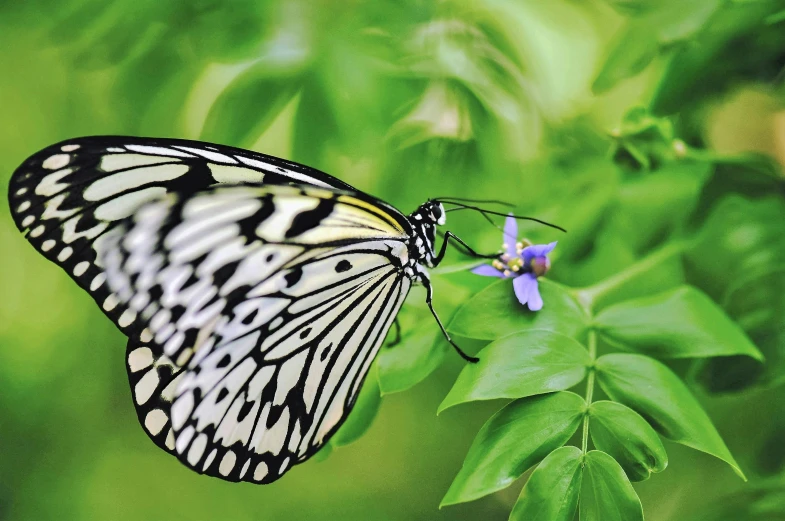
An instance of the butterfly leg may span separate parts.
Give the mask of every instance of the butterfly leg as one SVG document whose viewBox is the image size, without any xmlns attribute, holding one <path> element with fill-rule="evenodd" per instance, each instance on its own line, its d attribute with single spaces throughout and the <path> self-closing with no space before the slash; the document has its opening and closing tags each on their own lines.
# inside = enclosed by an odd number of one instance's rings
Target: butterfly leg
<svg viewBox="0 0 785 521">
<path fill-rule="evenodd" d="M 492 254 L 480 254 L 475 251 L 456 235 L 449 231 L 444 234 L 444 238 L 439 252 L 433 262 L 433 267 L 438 266 L 445 256 L 448 243 L 451 238 L 467 250 L 468 255 L 478 258 L 495 259 L 499 256 L 499 252 Z"/>
<path fill-rule="evenodd" d="M 471 363 L 475 363 L 479 362 L 479 358 L 468 355 L 452 340 L 442 323 L 432 304 L 432 295 L 433 293 L 430 281 L 427 277 L 422 277 L 421 280 L 427 292 L 426 302 L 430 310 L 441 330 L 445 338 L 463 359 Z"/>
</svg>

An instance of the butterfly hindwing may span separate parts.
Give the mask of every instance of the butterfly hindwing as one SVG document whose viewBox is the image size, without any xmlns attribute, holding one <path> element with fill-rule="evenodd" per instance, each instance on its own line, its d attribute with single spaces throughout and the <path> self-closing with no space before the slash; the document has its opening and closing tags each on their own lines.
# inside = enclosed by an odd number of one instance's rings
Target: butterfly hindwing
<svg viewBox="0 0 785 521">
<path fill-rule="evenodd" d="M 170 414 L 171 403 L 174 399 L 178 383 L 182 380 L 184 369 L 176 365 L 167 356 L 157 353 L 161 350 L 138 339 L 129 339 L 126 355 L 126 368 L 130 384 L 132 397 L 139 421 L 145 431 L 154 443 L 167 452 L 174 454 L 174 435 L 171 427 Z"/>
<path fill-rule="evenodd" d="M 191 141 L 110 136 L 78 138 L 51 146 L 31 156 L 12 175 L 9 188 L 9 204 L 16 225 L 39 252 L 62 267 L 79 285 L 91 294 L 106 315 L 131 337 L 140 333 L 135 318 L 105 284 L 105 274 L 95 253 L 106 233 L 113 229 L 119 221 L 131 215 L 143 204 L 172 192 L 191 193 L 217 183 L 288 184 L 295 183 L 331 189 L 351 190 L 350 186 L 320 171 L 281 159 L 235 148 Z"/>
<path fill-rule="evenodd" d="M 265 186 L 213 187 L 186 197 L 174 193 L 144 206 L 108 235 L 102 259 L 111 287 L 127 308 L 138 315 L 150 343 L 146 346 L 134 341 L 129 346 L 129 375 L 140 420 L 153 440 L 194 470 L 232 481 L 270 482 L 317 451 L 339 427 L 350 410 L 371 363 L 412 283 L 402 270 L 407 260 L 406 240 L 409 235 L 396 215 L 342 192 L 303 187 Z M 166 443 L 170 424 L 174 443 Z"/>
</svg>

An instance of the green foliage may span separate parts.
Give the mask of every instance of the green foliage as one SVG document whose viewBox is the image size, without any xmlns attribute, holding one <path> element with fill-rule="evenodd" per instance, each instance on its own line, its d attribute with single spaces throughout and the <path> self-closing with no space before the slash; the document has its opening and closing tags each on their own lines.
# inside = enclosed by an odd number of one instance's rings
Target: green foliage
<svg viewBox="0 0 785 521">
<path fill-rule="evenodd" d="M 510 403 L 489 419 L 479 432 L 470 449 L 462 468 L 442 501 L 442 506 L 469 501 L 507 487 L 530 467 L 569 440 L 580 425 L 586 406 L 584 399 L 574 393 L 558 392 L 546 395 L 518 399 Z M 527 433 L 525 439 L 520 437 L 521 430 Z"/>
<path fill-rule="evenodd" d="M 643 521 L 643 513 L 640 501 L 622 468 L 616 460 L 604 452 L 594 450 L 584 454 L 584 469 L 580 507 L 580 519 L 584 521 Z"/>
<path fill-rule="evenodd" d="M 509 281 L 502 280 L 493 283 L 470 299 L 459 308 L 448 325 L 449 332 L 460 336 L 485 340 L 494 340 L 516 332 L 531 329 L 557 331 L 569 337 L 576 337 L 586 328 L 586 317 L 577 302 L 563 286 L 546 280 L 540 282 L 540 290 L 543 300 L 548 302 L 548 309 L 542 313 L 497 313 L 500 308 L 514 309 L 519 306 L 511 289 Z"/>
<path fill-rule="evenodd" d="M 517 303 L 510 281 L 476 278 L 456 251 L 433 274 L 436 308 L 459 346 L 481 358 L 477 365 L 462 365 L 429 317 L 422 292 L 414 289 L 401 313 L 402 341 L 386 339 L 350 416 L 322 452 L 272 487 L 235 486 L 188 473 L 147 441 L 135 421 L 121 364 L 124 342 L 82 293 L 32 252 L 1 211 L 0 402 L 4 456 L 0 462 L 0 517 L 15 519 L 464 519 L 505 518 L 524 521 L 625 520 L 648 520 L 727 521 L 780 519 L 784 513 L 781 405 L 785 368 L 785 188 L 781 131 L 785 13 L 781 0 L 607 0 L 599 2 L 493 0 L 430 2 L 153 1 L 39 0 L 0 4 L 0 65 L 7 74 L 0 87 L 6 124 L 0 132 L 3 180 L 30 152 L 68 136 L 109 133 L 197 138 L 269 152 L 322 169 L 406 211 L 428 197 L 448 195 L 509 200 L 517 213 L 550 220 L 569 229 L 566 235 L 521 221 L 521 229 L 535 242 L 559 241 L 548 277 L 538 280 L 545 308 L 535 314 Z M 475 213 L 450 213 L 448 226 L 479 252 L 497 251 L 501 234 Z M 715 112 L 745 85 L 767 94 L 780 114 L 748 112 L 731 124 L 717 123 Z M 751 476 L 746 485 L 722 464 Z M 780 156 L 735 153 L 748 148 Z M 739 148 L 721 149 L 717 135 Z"/>
<path fill-rule="evenodd" d="M 412 387 L 426 378 L 442 363 L 447 353 L 447 348 L 440 333 L 429 327 L 420 327 L 414 329 L 403 338 L 400 344 L 382 349 L 377 358 L 376 365 L 378 370 L 379 386 L 382 394 L 386 394 L 404 391 Z"/>
<path fill-rule="evenodd" d="M 595 324 L 601 337 L 614 345 L 633 349 L 638 352 L 659 358 L 685 358 L 745 355 L 761 360 L 762 355 L 737 324 L 728 317 L 719 306 L 701 292 L 689 286 L 682 286 L 653 296 L 629 300 L 605 309 L 596 316 Z"/>
<path fill-rule="evenodd" d="M 663 471 L 667 465 L 667 455 L 660 439 L 647 421 L 636 412 L 622 404 L 610 401 L 596 401 L 589 407 L 589 414 L 591 429 L 591 438 L 595 446 L 601 451 L 611 456 L 617 461 L 631 481 L 642 481 L 648 479 L 651 474 Z"/>
<path fill-rule="evenodd" d="M 529 329 L 503 337 L 491 343 L 478 353 L 479 363 L 464 366 L 454 385 L 440 406 L 439 412 L 462 402 L 503 398 L 519 398 L 571 388 L 581 382 L 585 378 L 591 359 L 581 344 L 568 336 L 546 330 Z"/>
<path fill-rule="evenodd" d="M 583 455 L 577 447 L 565 446 L 552 451 L 537 467 L 524 487 L 519 498 L 512 511 L 510 519 L 517 521 L 531 520 L 536 521 L 572 521 L 578 504 L 581 490 L 584 468 L 582 459 Z"/>
<path fill-rule="evenodd" d="M 598 382 L 607 395 L 612 399 L 626 405 L 648 419 L 654 429 L 666 438 L 710 454 L 725 461 L 743 478 L 743 474 L 707 415 L 685 385 L 667 366 L 646 356 L 631 354 L 608 354 L 597 359 L 597 376 Z"/>
</svg>

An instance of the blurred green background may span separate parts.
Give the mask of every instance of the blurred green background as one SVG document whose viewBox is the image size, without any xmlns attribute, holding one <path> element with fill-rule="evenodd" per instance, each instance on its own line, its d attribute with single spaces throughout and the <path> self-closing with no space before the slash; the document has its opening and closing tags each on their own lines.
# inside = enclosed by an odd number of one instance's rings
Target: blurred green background
<svg viewBox="0 0 785 521">
<path fill-rule="evenodd" d="M 318 167 L 407 211 L 433 196 L 500 197 L 514 202 L 523 213 L 553 220 L 571 230 L 566 237 L 544 228 L 529 228 L 533 240 L 561 240 L 551 276 L 562 283 L 581 287 L 600 281 L 671 241 L 692 240 L 682 259 L 683 276 L 718 301 L 767 355 L 767 365 L 732 359 L 670 364 L 688 379 L 751 481 L 745 484 L 721 461 L 669 442 L 670 468 L 636 486 L 648 520 L 785 520 L 785 390 L 785 191 L 781 167 L 785 160 L 785 5 L 782 1 L 504 0 L 449 1 L 215 0 L 32 1 L 0 3 L 0 185 L 5 193 L 11 172 L 26 156 L 56 141 L 82 135 L 117 134 L 192 138 L 255 149 Z M 4 205 L 0 211 L 0 509 L 1 519 L 345 520 L 506 519 L 523 483 L 472 503 L 437 509 L 479 426 L 499 404 L 464 406 L 434 415 L 463 362 L 447 350 L 436 373 L 409 391 L 386 395 L 374 423 L 359 441 L 298 467 L 271 487 L 228 483 L 194 474 L 150 443 L 135 418 L 124 367 L 124 339 L 69 277 L 35 252 L 17 232 Z M 461 273 L 436 278 L 436 306 L 445 314 L 487 281 Z M 448 227 L 479 249 L 498 249 L 498 232 L 475 215 L 454 214 Z M 427 318 L 415 293 L 410 312 L 422 321 Z"/>
</svg>

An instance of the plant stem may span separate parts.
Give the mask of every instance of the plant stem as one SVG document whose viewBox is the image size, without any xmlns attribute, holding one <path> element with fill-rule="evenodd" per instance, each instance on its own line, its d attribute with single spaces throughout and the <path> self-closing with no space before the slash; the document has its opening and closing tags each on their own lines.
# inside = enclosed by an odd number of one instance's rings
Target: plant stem
<svg viewBox="0 0 785 521">
<path fill-rule="evenodd" d="M 596 358 L 597 346 L 597 340 L 596 331 L 592 329 L 588 333 L 588 349 L 592 364 L 589 368 L 589 373 L 587 381 L 587 385 L 585 399 L 587 408 L 592 404 L 595 376 L 595 370 L 594 363 Z M 588 410 L 583 420 L 582 445 L 582 450 L 583 454 L 586 454 L 588 450 L 589 424 L 589 416 Z"/>
</svg>

